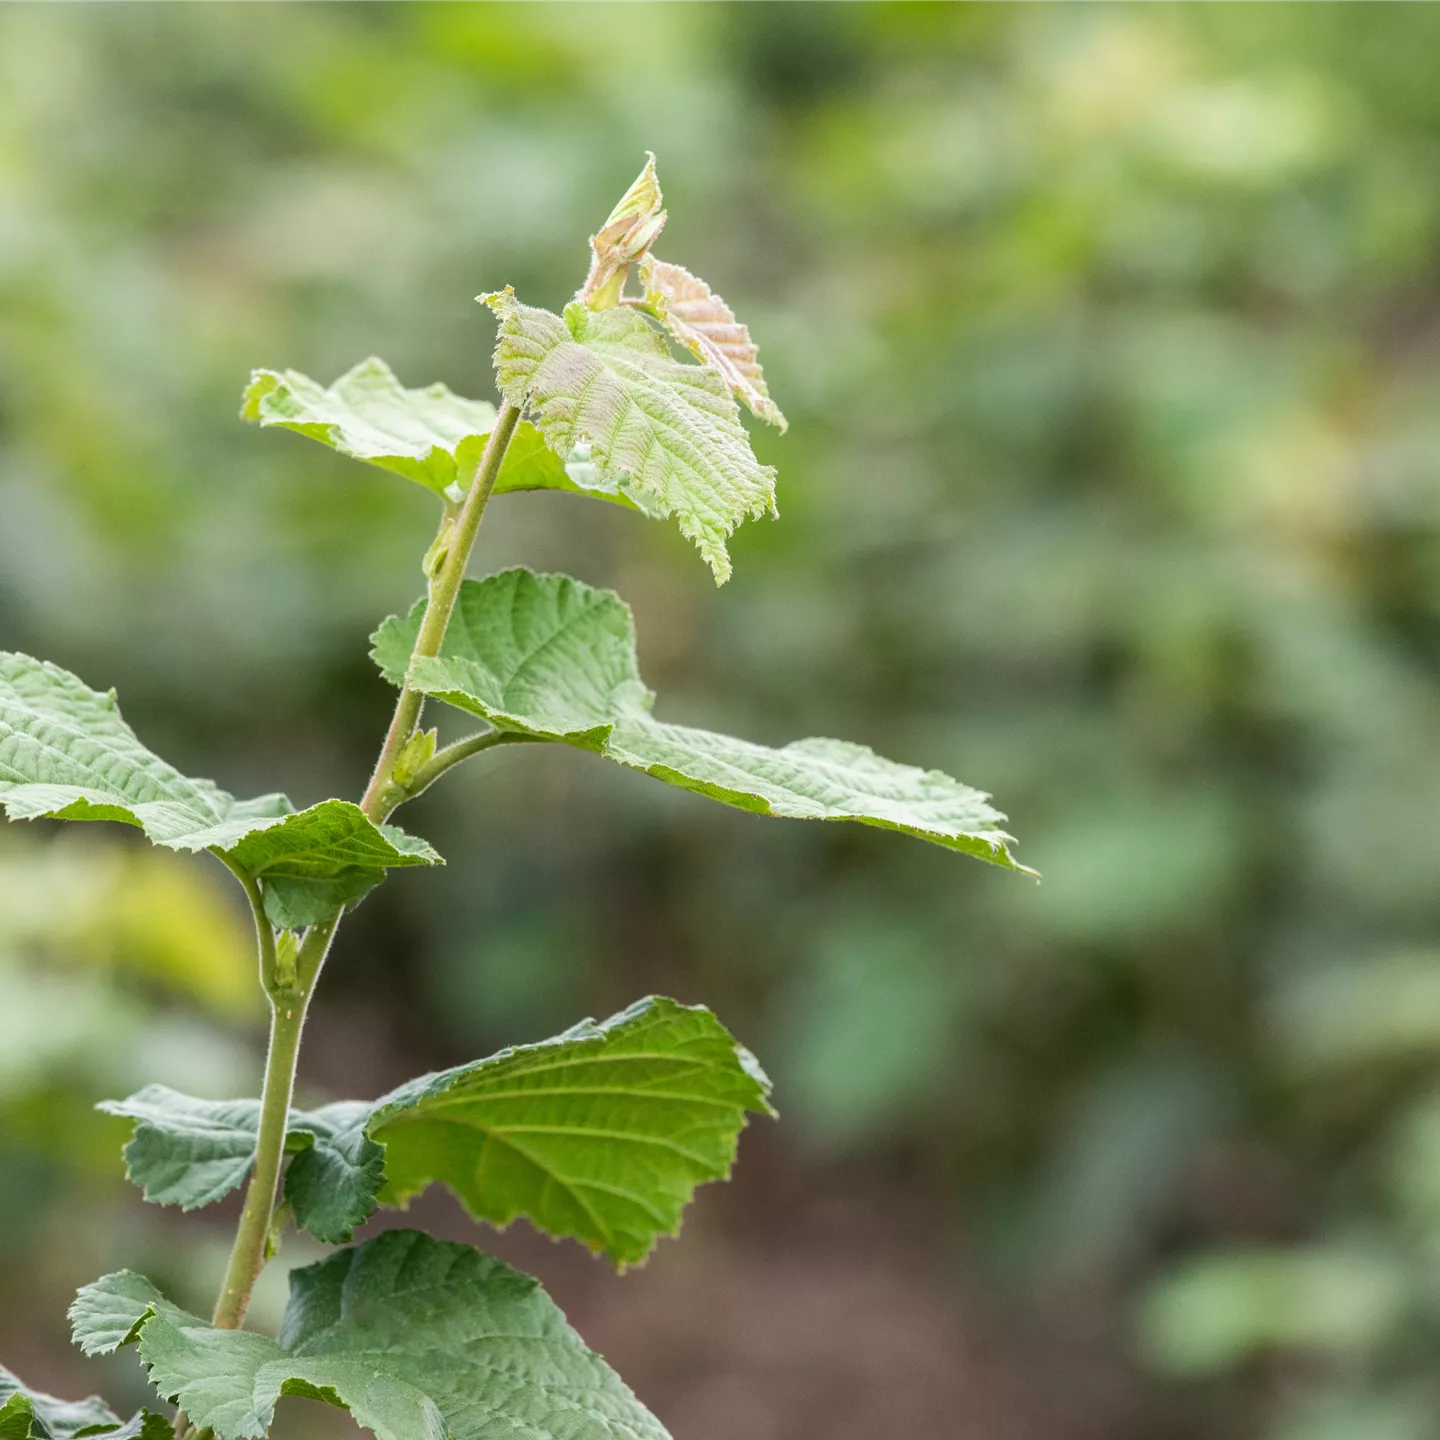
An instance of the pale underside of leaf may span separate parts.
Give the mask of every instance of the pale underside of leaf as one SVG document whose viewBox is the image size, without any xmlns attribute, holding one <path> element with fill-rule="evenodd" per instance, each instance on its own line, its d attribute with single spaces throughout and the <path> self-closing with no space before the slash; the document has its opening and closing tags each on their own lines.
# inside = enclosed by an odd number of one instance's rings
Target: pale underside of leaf
<svg viewBox="0 0 1440 1440">
<path fill-rule="evenodd" d="M 509 288 L 484 298 L 501 321 L 494 362 L 502 395 L 532 418 L 549 447 L 561 457 L 586 448 L 599 476 L 651 514 L 675 517 L 682 533 L 695 543 L 721 584 L 731 572 L 725 540 L 744 519 L 775 514 L 775 472 L 757 462 L 723 376 L 711 366 L 681 363 L 672 356 L 660 331 L 642 314 L 624 306 L 593 312 L 573 302 L 562 317 L 518 303 Z"/>
<path fill-rule="evenodd" d="M 600 1024 L 587 1020 L 551 1040 L 510 1049 L 475 1063 L 416 1079 L 374 1102 L 340 1102 L 314 1112 L 291 1111 L 288 1142 L 293 1154 L 283 1190 L 298 1224 L 329 1243 L 342 1243 L 379 1203 L 401 1205 L 433 1183 L 446 1184 L 476 1217 L 502 1227 L 521 1215 L 550 1236 L 574 1238 L 623 1267 L 643 1260 L 661 1235 L 673 1235 L 698 1184 L 728 1177 L 748 1111 L 768 1113 L 769 1080 L 708 1010 L 652 996 Z M 124 1102 L 102 1102 L 101 1109 L 137 1122 L 125 1154 L 130 1177 L 152 1201 L 190 1208 L 211 1203 L 241 1184 L 253 1162 L 259 1102 L 200 1100 L 152 1085 Z"/>
<path fill-rule="evenodd" d="M 136 1340 L 156 1389 L 223 1440 L 256 1440 L 267 1431 L 280 1395 L 302 1395 L 342 1406 L 383 1440 L 667 1440 L 666 1432 L 601 1358 L 590 1351 L 536 1281 L 471 1248 L 399 1229 L 291 1273 L 291 1299 L 277 1340 L 248 1331 L 217 1330 L 170 1304 L 143 1278 L 124 1271 L 82 1289 L 72 1310 L 76 1342 L 93 1354 Z"/>
<path fill-rule="evenodd" d="M 464 584 L 440 656 L 420 659 L 404 669 L 419 622 L 420 606 L 404 618 L 392 617 L 375 633 L 372 653 L 392 684 L 404 676 L 415 690 L 433 695 L 506 731 L 562 742 L 592 751 L 666 782 L 755 813 L 814 820 L 853 821 L 908 834 L 1019 871 L 1001 813 L 990 806 L 986 795 L 942 773 L 889 761 L 861 744 L 811 737 L 776 749 L 697 728 L 660 722 L 651 713 L 652 695 L 639 676 L 632 616 L 620 597 L 561 575 L 543 575 L 519 569 Z"/>
<path fill-rule="evenodd" d="M 128 1422 L 124 1422 L 96 1395 L 77 1402 L 64 1401 L 28 1387 L 6 1368 L 0 1365 L 0 1440 L 81 1440 L 85 1437 L 105 1435 L 108 1440 L 164 1440 L 171 1432 L 169 1422 L 142 1409 Z"/>
<path fill-rule="evenodd" d="M 352 803 L 331 799 L 297 813 L 283 794 L 240 801 L 210 781 L 185 776 L 145 748 L 121 717 L 114 693 L 96 692 L 62 668 L 11 652 L 0 652 L 0 802 L 11 820 L 41 818 L 122 822 L 139 827 L 153 843 L 179 850 L 213 849 L 260 881 L 272 922 L 294 926 L 323 920 L 379 882 L 390 867 L 438 863 L 440 858 L 428 845 L 392 827 L 376 827 Z"/>
<path fill-rule="evenodd" d="M 681 266 L 663 262 L 648 254 L 641 262 L 640 277 L 645 289 L 644 304 L 675 340 L 703 363 L 713 366 L 722 375 L 731 392 L 759 418 L 776 425 L 782 432 L 788 427 L 784 417 L 770 397 L 758 359 L 758 350 L 744 324 L 740 323 L 727 303 L 704 281 Z"/>
<path fill-rule="evenodd" d="M 494 405 L 461 397 L 439 382 L 416 390 L 404 388 L 383 361 L 371 356 L 327 387 L 296 371 L 256 370 L 243 398 L 241 416 L 264 427 L 279 426 L 307 436 L 347 456 L 390 470 L 452 499 L 470 483 L 497 417 Z M 532 426 L 522 423 L 513 435 L 495 485 L 495 493 L 535 490 L 559 490 L 589 495 L 633 507 L 633 502 L 598 475 L 583 453 L 561 457 L 552 452 Z"/>
</svg>

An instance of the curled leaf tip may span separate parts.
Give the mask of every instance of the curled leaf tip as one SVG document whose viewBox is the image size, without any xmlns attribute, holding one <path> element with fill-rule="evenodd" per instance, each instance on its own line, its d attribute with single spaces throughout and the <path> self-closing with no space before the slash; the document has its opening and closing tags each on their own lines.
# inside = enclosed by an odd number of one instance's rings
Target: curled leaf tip
<svg viewBox="0 0 1440 1440">
<path fill-rule="evenodd" d="M 598 233 L 591 237 L 592 266 L 578 297 L 592 310 L 608 309 L 618 304 L 629 266 L 647 255 L 667 220 L 653 152 L 647 152 L 647 163 L 625 194 L 613 209 Z"/>
<path fill-rule="evenodd" d="M 644 306 L 665 327 L 671 338 L 720 374 L 730 392 L 757 416 L 785 432 L 787 421 L 769 394 L 758 359 L 758 348 L 726 302 L 706 282 L 679 265 L 668 264 L 647 253 L 640 265 L 640 277 L 645 289 Z"/>
</svg>

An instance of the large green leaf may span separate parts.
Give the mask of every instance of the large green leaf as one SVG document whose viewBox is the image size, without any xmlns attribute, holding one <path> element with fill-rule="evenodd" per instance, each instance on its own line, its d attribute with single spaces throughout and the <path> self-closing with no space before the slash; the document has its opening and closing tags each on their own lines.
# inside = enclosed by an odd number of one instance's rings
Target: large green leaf
<svg viewBox="0 0 1440 1440">
<path fill-rule="evenodd" d="M 77 1402 L 67 1402 L 28 1387 L 11 1372 L 0 1365 L 0 1440 L 81 1440 L 85 1437 L 105 1435 L 108 1440 L 167 1440 L 172 1434 L 170 1422 L 143 1409 L 128 1422 L 124 1422 L 96 1395 Z"/>
<path fill-rule="evenodd" d="M 439 382 L 419 389 L 404 389 L 383 361 L 371 356 L 326 388 L 297 371 L 255 370 L 243 398 L 241 416 L 264 427 L 279 426 L 309 436 L 347 456 L 396 472 L 442 495 L 459 480 L 463 485 L 474 471 L 497 416 L 494 405 L 461 397 Z M 549 448 L 532 425 L 521 422 L 513 436 L 495 486 L 495 493 L 547 489 L 587 494 L 633 507 L 633 502 L 598 474 L 582 452 L 560 457 Z"/>
<path fill-rule="evenodd" d="M 207 780 L 187 777 L 145 748 L 121 717 L 114 693 L 95 692 L 66 670 L 21 654 L 0 651 L 0 803 L 12 820 L 40 818 L 119 821 L 140 827 L 153 843 L 181 850 L 213 849 L 260 880 L 272 922 L 291 927 L 324 919 L 378 883 L 389 867 L 439 863 L 440 858 L 428 845 L 391 826 L 376 827 L 352 803 L 330 799 L 297 814 L 285 796 L 273 794 L 242 802 Z"/>
<path fill-rule="evenodd" d="M 250 1331 L 218 1330 L 167 1302 L 144 1277 L 121 1271 L 82 1289 L 71 1311 L 76 1342 L 89 1353 L 106 1353 L 134 1341 L 157 1389 L 223 1440 L 256 1440 L 268 1431 L 280 1395 L 301 1395 L 339 1405 L 383 1440 L 666 1440 L 666 1431 L 599 1356 L 588 1350 L 537 1281 L 467 1246 L 432 1239 L 414 1230 L 396 1230 L 291 1273 L 291 1297 L 277 1341 Z"/>
<path fill-rule="evenodd" d="M 509 731 L 572 744 L 725 803 L 763 814 L 822 820 L 847 820 L 897 830 L 1021 871 L 1009 850 L 1012 839 L 1000 827 L 1005 817 L 989 805 L 985 795 L 941 773 L 891 762 L 859 744 L 813 737 L 775 749 L 712 732 L 656 720 L 651 713 L 652 696 L 639 677 L 632 614 L 618 596 L 562 576 L 513 569 L 480 581 L 465 581 L 439 657 L 418 659 L 408 669 L 409 684 Z M 392 684 L 404 677 L 423 606 L 403 618 L 391 617 L 375 632 L 372 654 Z"/>
<path fill-rule="evenodd" d="M 677 1233 L 683 1210 L 699 1184 L 728 1176 L 747 1111 L 767 1112 L 768 1079 L 708 1010 L 653 996 L 600 1024 L 587 1020 L 557 1037 L 410 1082 L 375 1102 L 341 1102 L 310 1113 L 292 1111 L 289 1130 L 290 1161 L 284 1189 L 297 1223 L 328 1242 L 339 1243 L 381 1203 L 401 1205 L 434 1182 L 447 1184 L 475 1216 L 501 1226 L 522 1215 L 551 1236 L 575 1238 L 623 1266 L 644 1259 L 660 1236 Z M 253 1161 L 259 1102 L 198 1100 L 157 1085 L 99 1108 L 137 1121 L 126 1151 L 128 1173 L 150 1200 L 191 1208 L 216 1201 L 243 1181 Z"/>
<path fill-rule="evenodd" d="M 520 304 L 508 288 L 484 298 L 501 321 L 495 359 L 498 381 L 504 397 L 534 419 L 548 446 L 562 458 L 586 447 L 600 480 L 617 488 L 648 513 L 674 517 L 723 584 L 731 570 L 725 539 L 744 519 L 775 513 L 775 471 L 757 462 L 725 378 L 712 366 L 683 363 L 673 357 L 660 330 L 630 306 L 593 311 L 576 302 L 566 307 L 564 317 Z"/>
<path fill-rule="evenodd" d="M 600 1024 L 587 1020 L 551 1040 L 501 1051 L 488 1059 L 409 1082 L 377 1103 L 365 1131 L 385 1147 L 385 1203 L 402 1204 L 437 1180 L 451 1188 L 474 1215 L 501 1226 L 522 1215 L 551 1236 L 572 1236 L 623 1265 L 643 1260 L 660 1236 L 677 1234 L 682 1212 L 700 1183 L 728 1177 L 747 1110 L 768 1113 L 769 1082 L 749 1052 L 739 1046 L 708 1010 L 652 996 Z"/>
<path fill-rule="evenodd" d="M 123 1101 L 100 1101 L 99 1110 L 135 1121 L 134 1133 L 125 1148 L 127 1175 L 151 1202 L 194 1209 L 216 1202 L 239 1186 L 248 1176 L 254 1163 L 260 1106 L 254 1099 L 220 1101 L 190 1097 L 162 1085 L 150 1085 Z M 365 1135 L 363 1123 L 372 1106 L 344 1101 L 312 1112 L 291 1111 L 286 1147 L 295 1154 L 285 1176 L 285 1194 L 301 1224 L 326 1243 L 347 1243 L 353 1230 L 373 1212 L 384 1174 L 382 1149 Z"/>
</svg>

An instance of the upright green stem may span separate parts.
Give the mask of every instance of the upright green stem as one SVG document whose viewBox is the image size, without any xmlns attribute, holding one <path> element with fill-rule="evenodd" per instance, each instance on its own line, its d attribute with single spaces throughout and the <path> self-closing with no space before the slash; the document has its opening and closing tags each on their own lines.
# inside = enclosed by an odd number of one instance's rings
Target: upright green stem
<svg viewBox="0 0 1440 1440">
<path fill-rule="evenodd" d="M 519 408 L 506 403 L 497 418 L 458 516 L 443 560 L 431 581 L 425 614 L 411 659 L 438 655 L 463 580 L 483 512 L 494 489 L 504 456 L 520 417 Z M 402 688 L 377 764 L 360 806 L 371 820 L 379 824 L 406 796 L 404 790 L 393 783 L 394 763 L 419 722 L 424 697 L 405 684 Z"/>
<path fill-rule="evenodd" d="M 291 985 L 266 984 L 272 1013 L 255 1162 L 221 1292 L 211 1322 L 218 1328 L 233 1329 L 242 1326 L 254 1286 L 267 1260 L 266 1252 L 284 1153 L 299 1048 L 307 1007 L 338 920 L 311 926 L 298 952 L 295 979 Z M 257 910 L 257 923 L 263 922 L 263 910 Z"/>
<path fill-rule="evenodd" d="M 283 1156 L 298 1052 L 308 996 L 291 994 L 271 996 L 272 1020 L 261 1105 L 255 1168 L 250 1181 L 223 1285 L 211 1322 L 219 1328 L 236 1329 L 243 1323 L 255 1283 L 265 1263 L 266 1244 Z"/>
<path fill-rule="evenodd" d="M 212 1315 L 215 1327 L 235 1330 L 243 1324 L 256 1280 L 264 1267 L 275 1210 L 300 1043 L 307 1007 L 340 919 L 309 926 L 291 967 L 278 965 L 275 933 L 264 913 L 263 898 L 257 880 L 232 866 L 245 889 L 255 918 L 262 979 L 272 1010 L 255 1161 L 222 1290 Z M 448 513 L 432 552 L 443 549 L 431 579 L 427 608 L 411 658 L 437 655 L 457 599 L 482 516 L 519 418 L 519 409 L 507 404 L 500 412 L 458 513 Z M 395 763 L 418 722 L 424 698 L 406 685 L 402 690 L 372 778 L 361 803 L 366 815 L 378 824 L 410 793 L 393 781 Z M 461 756 L 457 754 L 429 775 L 425 783 Z M 186 1427 L 177 1416 L 177 1435 Z"/>
</svg>

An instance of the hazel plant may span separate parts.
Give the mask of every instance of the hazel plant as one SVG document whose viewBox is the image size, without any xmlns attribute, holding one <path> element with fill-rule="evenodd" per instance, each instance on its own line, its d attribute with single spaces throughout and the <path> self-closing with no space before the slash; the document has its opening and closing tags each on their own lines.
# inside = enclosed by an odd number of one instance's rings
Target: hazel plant
<svg viewBox="0 0 1440 1440">
<path fill-rule="evenodd" d="M 760 814 L 879 825 L 1017 870 L 999 814 L 982 794 L 942 774 L 891 762 L 859 744 L 810 737 L 776 749 L 656 718 L 637 666 L 633 616 L 618 595 L 565 576 L 514 568 L 478 581 L 464 578 L 484 510 L 494 496 L 517 490 L 567 490 L 678 523 L 721 583 L 731 574 L 726 539 L 744 519 L 775 514 L 775 471 L 755 460 L 738 408 L 784 429 L 746 329 L 704 281 L 652 253 L 666 219 L 653 158 L 595 236 L 586 281 L 560 316 L 519 302 L 510 288 L 480 297 L 498 319 L 498 408 L 435 386 L 406 390 L 379 359 L 366 360 L 327 388 L 293 371 L 256 371 L 242 401 L 244 419 L 297 432 L 428 488 L 440 506 L 439 528 L 422 561 L 428 590 L 407 615 L 388 618 L 373 635 L 373 660 L 399 694 L 371 779 L 359 803 L 331 798 L 298 811 L 283 794 L 244 800 L 176 770 L 143 746 L 121 717 L 116 700 L 49 662 L 0 653 L 0 800 L 11 819 L 110 820 L 137 826 L 153 844 L 214 855 L 236 878 L 251 906 L 271 1025 L 261 1098 L 214 1102 L 155 1085 L 99 1108 L 134 1122 L 125 1167 L 148 1201 L 194 1210 L 247 1185 L 227 1269 L 209 1321 L 180 1309 L 143 1276 L 123 1270 L 83 1287 L 70 1310 L 76 1344 L 90 1356 L 134 1344 L 158 1394 L 179 1407 L 173 1421 L 143 1410 L 125 1424 L 99 1399 L 62 1403 L 0 1370 L 0 1440 L 212 1436 L 232 1440 L 265 1436 L 282 1394 L 340 1405 L 383 1440 L 655 1440 L 665 1429 L 569 1325 L 538 1283 L 477 1249 L 394 1228 L 356 1244 L 351 1234 L 381 1206 L 401 1206 L 436 1182 L 448 1186 L 477 1220 L 501 1227 L 521 1216 L 550 1237 L 574 1239 L 624 1270 L 674 1233 L 698 1184 L 728 1177 L 747 1113 L 771 1114 L 765 1072 L 707 1009 L 650 996 L 609 1019 L 412 1081 L 378 1099 L 292 1109 L 296 1063 L 307 1009 L 341 919 L 394 868 L 441 864 L 432 846 L 389 823 L 396 810 L 473 756 L 518 744 L 567 744 L 724 803 Z M 289 1306 L 276 1337 L 242 1329 L 255 1282 L 291 1225 L 338 1249 L 325 1260 L 291 1271 Z M 483 723 L 444 749 L 420 718 L 430 697 Z"/>
</svg>

